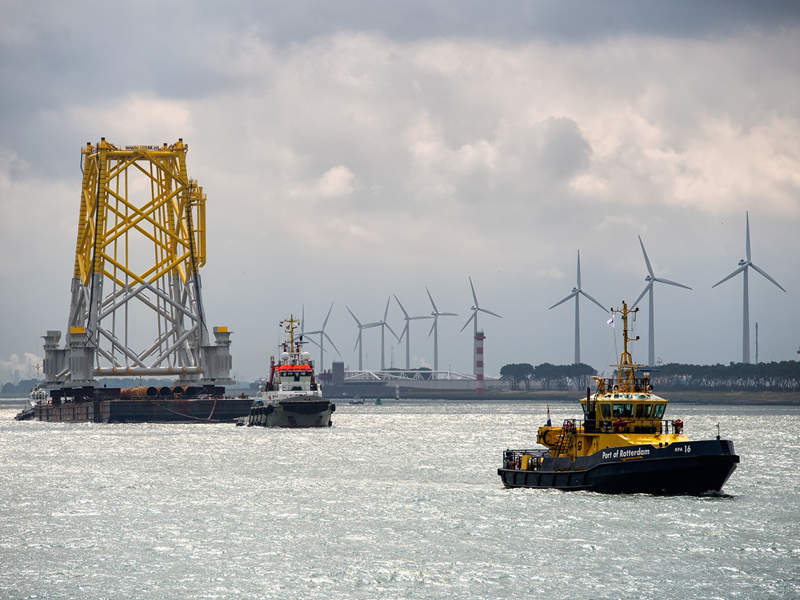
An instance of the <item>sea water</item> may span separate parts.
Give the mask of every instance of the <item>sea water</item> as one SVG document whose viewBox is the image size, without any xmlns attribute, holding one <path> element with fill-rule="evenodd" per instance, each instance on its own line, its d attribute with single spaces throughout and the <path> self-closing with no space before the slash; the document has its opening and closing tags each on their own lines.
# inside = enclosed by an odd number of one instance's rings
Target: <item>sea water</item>
<svg viewBox="0 0 800 600">
<path fill-rule="evenodd" d="M 13 421 L 14 409 L 0 409 L 0 598 L 743 598 L 788 598 L 800 596 L 799 407 L 739 407 L 670 405 L 669 418 L 682 418 L 692 439 L 713 439 L 719 422 L 723 438 L 732 439 L 741 462 L 719 497 L 663 497 L 503 488 L 496 473 L 504 448 L 535 446 L 536 429 L 546 418 L 540 403 L 387 402 L 382 406 L 338 406 L 331 429 L 289 430 L 189 424 L 62 424 Z M 576 415 L 577 403 L 552 406 L 553 422 Z"/>
</svg>

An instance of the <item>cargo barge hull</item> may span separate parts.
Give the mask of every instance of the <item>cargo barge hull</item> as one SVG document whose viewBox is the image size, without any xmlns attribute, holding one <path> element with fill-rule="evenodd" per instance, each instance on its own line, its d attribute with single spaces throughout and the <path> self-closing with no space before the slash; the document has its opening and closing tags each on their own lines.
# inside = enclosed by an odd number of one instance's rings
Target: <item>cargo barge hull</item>
<svg viewBox="0 0 800 600">
<path fill-rule="evenodd" d="M 41 403 L 34 408 L 34 418 L 39 421 L 54 422 L 138 423 L 227 423 L 234 422 L 236 418 L 248 415 L 253 401 L 247 398 L 138 398 L 136 399 L 103 399 L 56 403 Z"/>
</svg>

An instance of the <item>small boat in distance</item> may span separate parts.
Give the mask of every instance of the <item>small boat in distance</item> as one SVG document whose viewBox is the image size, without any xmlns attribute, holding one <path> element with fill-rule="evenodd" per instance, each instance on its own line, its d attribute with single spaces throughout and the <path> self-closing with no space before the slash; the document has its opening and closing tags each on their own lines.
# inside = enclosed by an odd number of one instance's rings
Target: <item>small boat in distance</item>
<svg viewBox="0 0 800 600">
<path fill-rule="evenodd" d="M 328 427 L 332 426 L 331 415 L 335 410 L 335 404 L 323 398 L 322 387 L 315 377 L 313 369 L 313 363 L 308 352 L 302 351 L 302 340 L 294 337 L 299 321 L 291 317 L 281 323 L 289 337 L 282 344 L 282 352 L 278 362 L 271 356 L 269 378 L 260 394 L 253 404 L 248 415 L 238 420 L 237 425 L 298 428 L 313 427 Z"/>
<path fill-rule="evenodd" d="M 505 487 L 553 488 L 563 490 L 585 490 L 609 493 L 694 494 L 719 493 L 739 462 L 732 441 L 720 439 L 719 433 L 713 440 L 691 441 L 683 432 L 683 420 L 664 420 L 668 400 L 653 393 L 649 377 L 642 365 L 634 364 L 628 349 L 628 342 L 640 339 L 628 337 L 628 316 L 639 309 L 630 310 L 624 301 L 621 310 L 611 309 L 622 316 L 624 349 L 617 366 L 616 377 L 606 380 L 595 376 L 597 387 L 593 395 L 587 387 L 587 397 L 581 400 L 584 419 L 566 419 L 560 427 L 552 426 L 548 415 L 548 424 L 538 429 L 537 442 L 545 446 L 547 450 L 509 449 L 503 453 L 503 466 L 497 471 Z M 643 371 L 642 377 L 636 377 L 639 370 Z"/>
<path fill-rule="evenodd" d="M 15 417 L 16 420 L 27 420 L 35 417 L 35 408 L 39 403 L 46 402 L 49 398 L 49 394 L 47 390 L 39 384 L 36 384 L 29 394 L 26 404 L 23 410 L 18 413 Z"/>
</svg>

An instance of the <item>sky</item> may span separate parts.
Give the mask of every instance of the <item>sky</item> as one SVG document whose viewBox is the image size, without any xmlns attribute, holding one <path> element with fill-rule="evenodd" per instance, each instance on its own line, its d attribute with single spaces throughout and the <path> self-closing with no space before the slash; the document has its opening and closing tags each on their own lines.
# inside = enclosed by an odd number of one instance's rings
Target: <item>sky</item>
<svg viewBox="0 0 800 600">
<path fill-rule="evenodd" d="M 571 292 L 580 250 L 583 289 L 607 307 L 637 299 L 647 273 L 637 236 L 642 237 L 656 275 L 691 286 L 691 291 L 663 285 L 655 288 L 655 354 L 662 362 L 715 363 L 741 360 L 742 277 L 710 287 L 736 268 L 745 251 L 745 213 L 749 210 L 753 261 L 787 289 L 785 293 L 755 272 L 750 275 L 750 326 L 759 321 L 759 360 L 795 360 L 800 343 L 800 268 L 800 9 L 796 3 L 768 2 L 251 2 L 242 0 L 222 3 L 152 2 L 89 4 L 0 2 L 0 319 L 0 381 L 31 375 L 42 354 L 41 334 L 66 325 L 81 183 L 80 147 L 103 136 L 118 146 L 186 141 L 188 171 L 207 191 L 208 261 L 202 273 L 207 320 L 232 328 L 234 374 L 243 381 L 262 376 L 278 339 L 278 322 L 304 308 L 308 329 L 318 329 L 331 302 L 335 302 L 328 329 L 347 366 L 357 366 L 356 329 L 346 305 L 364 322 L 381 319 L 388 296 L 396 294 L 412 315 L 431 313 L 427 285 L 441 310 L 460 314 L 440 321 L 440 368 L 469 373 L 472 369 L 472 326 L 459 333 L 473 303 L 468 278 L 473 277 L 480 304 L 504 317 L 480 316 L 489 376 L 509 362 L 572 363 L 574 303 L 547 308 Z M 581 308 L 581 359 L 603 372 L 615 358 L 615 334 L 602 310 L 584 299 Z M 432 339 L 423 320 L 411 323 L 412 366 L 433 366 Z M 647 359 L 647 298 L 635 323 L 634 359 Z M 365 367 L 378 368 L 380 359 L 379 330 L 364 332 Z M 404 367 L 404 345 L 386 343 L 387 364 Z M 393 299 L 387 320 L 399 334 L 403 316 Z"/>
</svg>

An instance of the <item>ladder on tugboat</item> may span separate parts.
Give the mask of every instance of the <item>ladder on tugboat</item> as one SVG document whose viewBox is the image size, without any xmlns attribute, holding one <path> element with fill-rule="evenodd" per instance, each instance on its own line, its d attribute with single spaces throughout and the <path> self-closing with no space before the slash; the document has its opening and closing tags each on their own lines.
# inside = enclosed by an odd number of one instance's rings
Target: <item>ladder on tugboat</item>
<svg viewBox="0 0 800 600">
<path fill-rule="evenodd" d="M 565 419 L 562 425 L 561 431 L 557 439 L 555 447 L 551 452 L 552 456 L 556 458 L 568 452 L 571 443 L 574 443 L 575 423 L 573 419 Z"/>
</svg>

